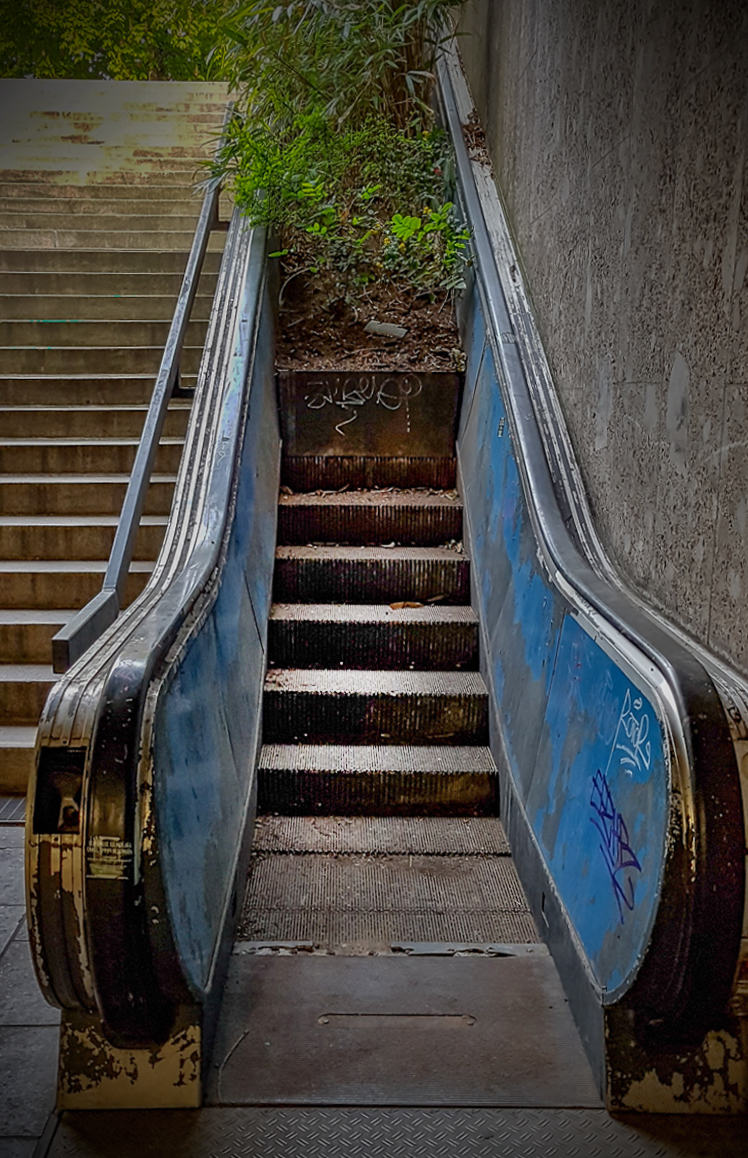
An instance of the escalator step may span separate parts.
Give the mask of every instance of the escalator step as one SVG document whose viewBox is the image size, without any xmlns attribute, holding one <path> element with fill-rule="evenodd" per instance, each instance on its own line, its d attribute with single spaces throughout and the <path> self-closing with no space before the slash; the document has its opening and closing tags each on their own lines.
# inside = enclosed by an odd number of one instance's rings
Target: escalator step
<svg viewBox="0 0 748 1158">
<path fill-rule="evenodd" d="M 269 661 L 272 666 L 303 668 L 329 668 L 334 667 L 391 669 L 412 668 L 437 670 L 476 669 L 478 665 L 478 620 L 470 607 L 447 607 L 433 606 L 393 608 L 387 605 L 315 604 L 276 604 L 271 608 L 269 626 Z"/>
<path fill-rule="evenodd" d="M 360 604 L 438 600 L 445 604 L 465 604 L 469 602 L 469 561 L 460 551 L 447 548 L 400 547 L 280 546 L 275 553 L 274 597 L 277 602 L 342 602 Z"/>
<path fill-rule="evenodd" d="M 493 816 L 498 812 L 499 798 L 498 774 L 489 749 L 482 746 L 313 745 L 267 744 L 262 749 L 258 771 L 258 811 L 316 817 L 327 814 L 351 816 Z"/>
<path fill-rule="evenodd" d="M 268 672 L 265 683 L 263 705 L 264 719 L 263 732 L 266 743 L 303 742 L 341 744 L 346 742 L 399 744 L 410 743 L 458 745 L 487 743 L 488 697 L 482 678 L 475 672 L 320 670 L 273 669 Z"/>
<path fill-rule="evenodd" d="M 462 503 L 454 491 L 432 493 L 426 490 L 381 491 L 369 490 L 330 494 L 281 494 L 279 498 L 278 519 L 278 542 L 286 544 L 305 544 L 313 542 L 344 544 L 366 544 L 392 542 L 432 547 L 462 537 Z"/>
</svg>

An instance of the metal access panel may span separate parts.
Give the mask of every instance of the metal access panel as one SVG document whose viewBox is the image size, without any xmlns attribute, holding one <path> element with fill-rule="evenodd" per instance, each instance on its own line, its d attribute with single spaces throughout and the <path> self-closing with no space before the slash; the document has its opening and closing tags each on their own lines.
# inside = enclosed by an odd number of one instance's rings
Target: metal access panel
<svg viewBox="0 0 748 1158">
<path fill-rule="evenodd" d="M 504 1106 L 568 1106 L 599 1107 L 601 1103 L 551 957 L 457 958 L 346 957 L 325 955 L 269 956 L 233 955 L 206 1093 L 208 1105 Z"/>
<path fill-rule="evenodd" d="M 461 379 L 458 373 L 281 371 L 278 375 L 280 411 L 284 452 L 287 456 L 342 456 L 453 457 Z"/>
</svg>

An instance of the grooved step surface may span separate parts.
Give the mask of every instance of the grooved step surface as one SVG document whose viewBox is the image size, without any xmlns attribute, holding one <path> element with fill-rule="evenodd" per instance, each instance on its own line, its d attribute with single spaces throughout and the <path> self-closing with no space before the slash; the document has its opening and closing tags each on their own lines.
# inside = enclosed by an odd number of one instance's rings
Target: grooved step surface
<svg viewBox="0 0 748 1158">
<path fill-rule="evenodd" d="M 395 609 L 388 606 L 337 604 L 275 604 L 270 611 L 268 654 L 271 665 L 301 668 L 326 668 L 336 666 L 385 669 L 392 668 L 465 669 L 478 667 L 478 624 L 472 608 L 431 606 Z"/>
<path fill-rule="evenodd" d="M 469 603 L 469 564 L 464 555 L 448 548 L 410 548 L 307 546 L 281 546 L 277 549 L 274 579 L 274 598 L 279 602 L 315 602 L 380 603 L 405 600 L 426 601 L 435 599 L 452 604 Z"/>
<path fill-rule="evenodd" d="M 377 855 L 509 856 L 510 849 L 501 822 L 498 818 L 406 817 L 402 818 L 364 817 L 345 817 L 327 815 L 313 818 L 270 816 L 257 818 L 252 846 L 256 852 L 293 853 L 362 853 Z"/>
<path fill-rule="evenodd" d="M 267 744 L 262 748 L 258 769 L 258 811 L 308 816 L 339 813 L 348 816 L 405 816 L 427 814 L 431 816 L 495 816 L 499 806 L 499 788 L 497 771 L 489 749 L 481 746 L 398 745 L 388 744 L 369 746 L 300 744 Z"/>
<path fill-rule="evenodd" d="M 504 856 L 412 855 L 320 854 L 308 852 L 296 854 L 253 853 L 245 899 L 237 934 L 237 941 L 308 941 L 325 948 L 340 946 L 358 947 L 362 952 L 399 942 L 535 943 L 539 938 L 510 858 Z"/>
<path fill-rule="evenodd" d="M 516 1108 L 328 1108 L 223 1106 L 205 1108 L 197 1115 L 189 1111 L 91 1112 L 65 1113 L 51 1146 L 49 1158 L 177 1158 L 235 1158 L 261 1155 L 265 1158 L 471 1158 L 708 1158 L 745 1158 L 745 1117 L 735 1118 L 634 1114 L 612 1118 L 604 1109 Z"/>
<path fill-rule="evenodd" d="M 281 473 L 282 482 L 295 491 L 310 492 L 319 489 L 337 489 L 347 485 L 353 488 L 396 487 L 417 487 L 454 488 L 456 476 L 456 463 L 454 457 L 405 457 L 362 455 L 300 455 L 292 456 L 288 455 L 283 458 Z"/>
<path fill-rule="evenodd" d="M 399 543 L 429 546 L 460 538 L 462 533 L 462 505 L 455 492 L 430 493 L 426 491 L 406 490 L 393 492 L 371 490 L 327 495 L 319 494 L 280 495 L 278 511 L 278 542 L 286 544 L 302 544 L 313 542 L 363 544 L 393 541 Z"/>
<path fill-rule="evenodd" d="M 313 671 L 279 669 L 268 672 L 264 692 L 264 740 L 272 744 L 298 740 L 337 744 L 353 741 L 360 743 L 412 743 L 485 744 L 487 740 L 487 691 L 480 675 L 474 672 L 436 672 L 331 670 Z"/>
</svg>

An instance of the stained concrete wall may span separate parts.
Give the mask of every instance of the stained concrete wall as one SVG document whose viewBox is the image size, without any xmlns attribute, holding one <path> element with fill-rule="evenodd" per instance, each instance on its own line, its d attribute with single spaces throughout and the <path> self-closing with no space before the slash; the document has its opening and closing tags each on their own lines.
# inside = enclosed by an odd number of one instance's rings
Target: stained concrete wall
<svg viewBox="0 0 748 1158">
<path fill-rule="evenodd" d="M 612 557 L 635 587 L 678 623 L 748 675 L 748 173 L 748 8 L 742 0 L 467 0 L 460 50 L 479 111 L 557 385 L 600 531 Z"/>
</svg>

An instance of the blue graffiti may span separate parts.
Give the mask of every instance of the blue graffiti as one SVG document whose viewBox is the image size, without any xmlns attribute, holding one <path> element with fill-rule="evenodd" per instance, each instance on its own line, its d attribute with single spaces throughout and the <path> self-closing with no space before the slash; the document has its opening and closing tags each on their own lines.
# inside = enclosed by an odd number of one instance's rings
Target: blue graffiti
<svg viewBox="0 0 748 1158">
<path fill-rule="evenodd" d="M 624 923 L 626 911 L 632 911 L 634 907 L 634 880 L 630 874 L 630 869 L 641 873 L 642 867 L 630 844 L 628 828 L 622 816 L 615 807 L 606 775 L 599 769 L 594 776 L 590 804 L 593 814 L 590 819 L 602 837 L 599 847 L 609 873 L 619 913 L 620 923 Z"/>
</svg>

